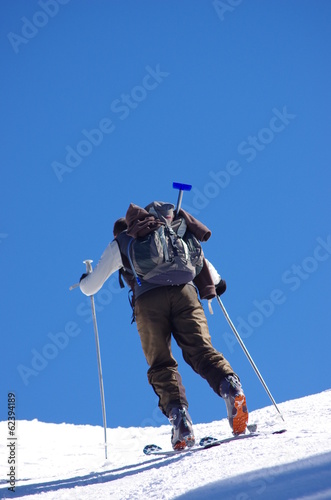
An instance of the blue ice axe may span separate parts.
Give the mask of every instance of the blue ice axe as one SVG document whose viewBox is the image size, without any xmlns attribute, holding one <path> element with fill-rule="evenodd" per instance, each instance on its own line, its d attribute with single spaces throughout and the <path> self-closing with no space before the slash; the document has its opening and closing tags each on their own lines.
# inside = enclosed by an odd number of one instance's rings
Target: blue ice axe
<svg viewBox="0 0 331 500">
<path fill-rule="evenodd" d="M 178 189 L 179 191 L 176 210 L 176 214 L 177 216 L 181 207 L 182 199 L 183 195 L 183 191 L 190 191 L 192 187 L 192 185 L 191 185 L 180 183 L 173 182 L 173 187 L 174 189 Z"/>
</svg>

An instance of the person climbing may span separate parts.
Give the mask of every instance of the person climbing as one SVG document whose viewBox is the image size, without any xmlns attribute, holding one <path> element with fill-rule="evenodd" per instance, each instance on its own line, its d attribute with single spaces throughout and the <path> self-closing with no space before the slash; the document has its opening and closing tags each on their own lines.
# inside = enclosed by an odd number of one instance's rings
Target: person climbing
<svg viewBox="0 0 331 500">
<path fill-rule="evenodd" d="M 114 271 L 119 270 L 127 284 L 133 291 L 134 315 L 144 354 L 149 367 L 147 372 L 148 380 L 159 399 L 159 407 L 172 425 L 171 442 L 173 449 L 182 449 L 193 446 L 195 441 L 192 419 L 188 411 L 189 404 L 178 366 L 171 349 L 171 336 L 175 339 L 182 352 L 184 359 L 196 373 L 206 380 L 215 393 L 225 401 L 229 423 L 234 435 L 245 433 L 248 420 L 248 413 L 245 396 L 239 377 L 224 356 L 213 347 L 206 317 L 200 300 L 209 300 L 225 292 L 226 284 L 214 267 L 204 256 L 199 242 L 207 241 L 212 234 L 209 229 L 182 208 L 177 215 L 173 204 L 155 201 L 143 208 L 131 203 L 125 217 L 117 220 L 113 228 L 114 239 L 107 247 L 93 272 L 81 277 L 80 288 L 85 295 L 95 294 Z M 181 247 L 186 253 L 185 264 L 191 259 L 194 271 L 187 272 L 180 255 Z M 165 251 L 168 257 L 163 264 L 157 263 L 156 250 L 160 252 Z M 171 267 L 171 261 L 177 259 L 175 271 Z M 173 257 L 169 257 L 170 247 L 174 248 Z"/>
</svg>

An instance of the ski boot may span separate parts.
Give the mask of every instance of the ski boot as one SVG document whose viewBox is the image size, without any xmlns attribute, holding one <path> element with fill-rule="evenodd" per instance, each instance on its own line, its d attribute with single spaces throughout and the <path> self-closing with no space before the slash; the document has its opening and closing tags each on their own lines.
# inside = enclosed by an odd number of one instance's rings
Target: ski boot
<svg viewBox="0 0 331 500">
<path fill-rule="evenodd" d="M 234 435 L 236 435 L 245 433 L 248 421 L 248 412 L 246 404 L 246 399 L 239 378 L 234 373 L 223 378 L 221 382 L 219 392 L 221 397 L 225 400 L 229 423 Z"/>
<path fill-rule="evenodd" d="M 172 425 L 171 443 L 174 450 L 181 450 L 187 447 L 192 447 L 195 443 L 195 439 L 193 430 L 192 423 L 189 413 L 185 407 L 175 407 L 170 410 L 169 416 L 169 420 Z"/>
</svg>

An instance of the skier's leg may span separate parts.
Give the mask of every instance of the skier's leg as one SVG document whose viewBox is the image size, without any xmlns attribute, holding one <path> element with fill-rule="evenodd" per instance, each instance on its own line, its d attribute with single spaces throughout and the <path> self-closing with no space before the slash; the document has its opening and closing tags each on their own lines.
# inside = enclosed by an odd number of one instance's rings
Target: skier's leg
<svg viewBox="0 0 331 500">
<path fill-rule="evenodd" d="M 159 287 L 143 294 L 137 298 L 135 305 L 135 310 L 137 326 L 143 350 L 149 367 L 148 374 L 148 379 L 159 399 L 159 407 L 166 416 L 169 416 L 170 410 L 174 407 L 188 407 L 185 391 L 181 377 L 178 371 L 178 365 L 171 352 L 171 323 L 169 318 L 170 304 L 168 296 L 168 287 Z"/>
<path fill-rule="evenodd" d="M 173 300 L 172 309 L 172 329 L 174 338 L 181 349 L 185 360 L 199 375 L 206 379 L 215 392 L 219 395 L 219 388 L 221 380 L 227 375 L 234 373 L 234 370 L 224 356 L 213 347 L 206 318 L 202 307 L 198 299 L 196 289 L 190 285 L 186 285 L 182 287 L 172 287 Z"/>
<path fill-rule="evenodd" d="M 234 372 L 231 366 L 224 356 L 215 349 L 212 344 L 207 322 L 203 309 L 197 297 L 196 291 L 191 285 L 187 285 L 178 293 L 174 286 L 173 292 L 174 296 L 173 305 L 173 334 L 179 346 L 182 350 L 185 361 L 200 375 L 206 379 L 215 392 L 225 400 L 228 416 L 229 423 L 235 434 L 239 434 L 245 431 L 248 419 L 248 415 L 246 401 L 239 378 Z"/>
</svg>

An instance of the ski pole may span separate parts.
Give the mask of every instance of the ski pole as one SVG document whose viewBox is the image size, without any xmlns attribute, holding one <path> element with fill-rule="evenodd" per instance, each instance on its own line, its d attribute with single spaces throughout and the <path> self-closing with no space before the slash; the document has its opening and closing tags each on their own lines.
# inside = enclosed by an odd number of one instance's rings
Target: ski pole
<svg viewBox="0 0 331 500">
<path fill-rule="evenodd" d="M 102 372 L 100 349 L 98 332 L 96 316 L 94 298 L 93 294 L 90 296 L 91 304 L 92 314 L 96 345 L 97 357 L 98 369 L 99 383 L 101 399 L 102 410 L 104 433 L 105 453 L 105 457 L 107 460 L 107 433 L 106 412 L 105 405 L 104 390 Z M 86 271 L 88 274 L 92 272 L 92 260 L 87 260 L 83 261 L 86 265 Z M 76 284 L 72 286 L 71 285 L 70 290 L 71 290 L 79 286 L 79 284 Z"/>
<path fill-rule="evenodd" d="M 241 338 L 229 316 L 219 296 L 216 297 L 220 306 L 228 323 L 237 339 L 244 352 L 255 372 L 263 386 L 269 397 L 283 421 L 285 420 L 277 405 L 264 380 L 256 365 L 253 360 Z"/>
<path fill-rule="evenodd" d="M 102 410 L 103 421 L 104 431 L 105 453 L 105 457 L 107 460 L 107 433 L 106 414 L 105 403 L 103 382 L 102 371 L 101 359 L 99 341 L 98 331 L 97 324 L 95 308 L 94 297 L 92 294 L 90 297 L 94 329 L 96 346 L 97 355 L 98 371 L 100 391 Z M 87 260 L 83 262 L 86 264 L 86 269 L 87 273 L 92 273 L 92 260 Z"/>
<path fill-rule="evenodd" d="M 179 189 L 178 199 L 177 201 L 176 214 L 178 215 L 181 205 L 183 195 L 183 191 L 190 191 L 192 187 L 191 185 L 180 183 L 173 182 L 173 188 L 175 189 Z"/>
</svg>

